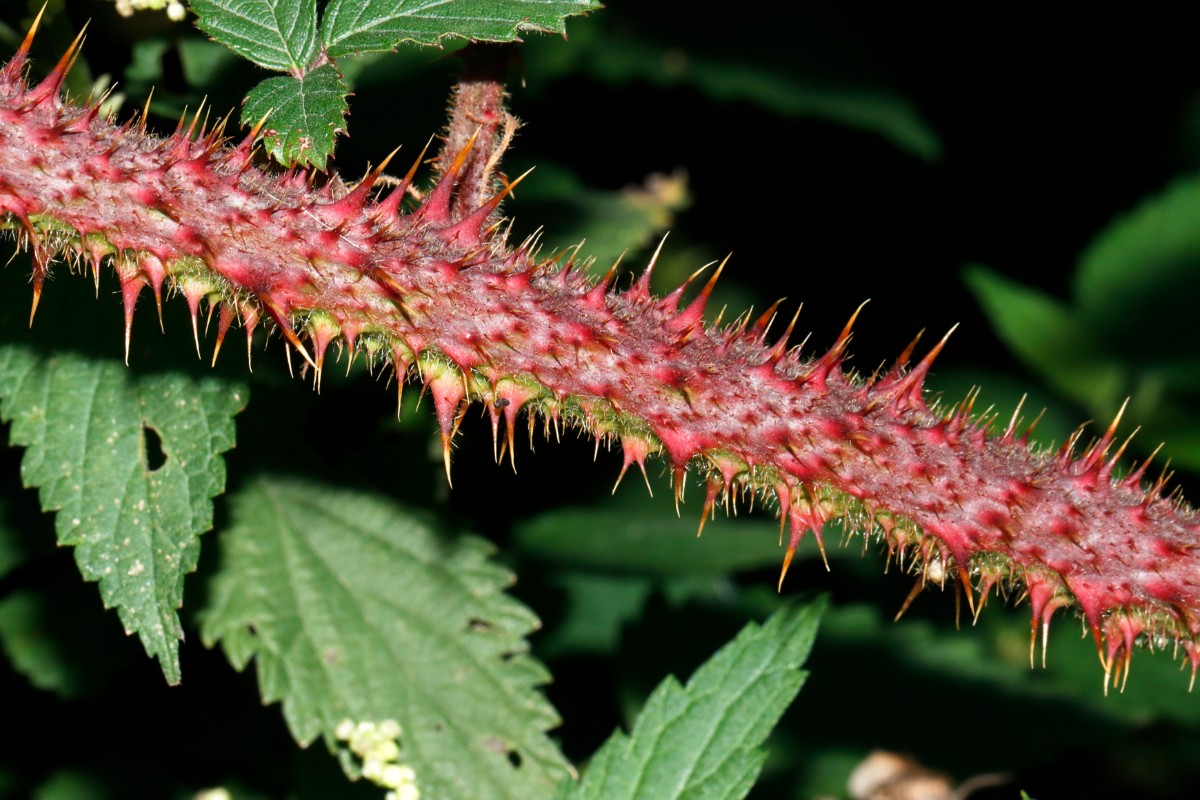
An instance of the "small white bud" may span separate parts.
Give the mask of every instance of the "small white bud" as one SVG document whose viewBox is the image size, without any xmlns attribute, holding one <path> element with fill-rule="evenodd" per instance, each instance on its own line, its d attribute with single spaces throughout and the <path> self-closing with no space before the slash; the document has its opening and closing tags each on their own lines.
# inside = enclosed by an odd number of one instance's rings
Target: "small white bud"
<svg viewBox="0 0 1200 800">
<path fill-rule="evenodd" d="M 379 784 L 387 788 L 396 789 L 409 782 L 406 778 L 404 770 L 400 765 L 390 764 L 384 768 L 379 780 Z"/>
<path fill-rule="evenodd" d="M 394 761 L 399 757 L 400 751 L 399 747 L 393 739 L 388 739 L 377 742 L 370 752 L 371 757 L 377 758 L 383 761 Z"/>
<path fill-rule="evenodd" d="M 217 787 L 200 791 L 195 794 L 194 800 L 232 800 L 232 796 L 228 790 L 222 787 Z"/>
<path fill-rule="evenodd" d="M 363 761 L 362 776 L 375 784 L 381 784 L 381 780 L 385 770 L 385 762 L 373 758 L 369 758 Z"/>
</svg>

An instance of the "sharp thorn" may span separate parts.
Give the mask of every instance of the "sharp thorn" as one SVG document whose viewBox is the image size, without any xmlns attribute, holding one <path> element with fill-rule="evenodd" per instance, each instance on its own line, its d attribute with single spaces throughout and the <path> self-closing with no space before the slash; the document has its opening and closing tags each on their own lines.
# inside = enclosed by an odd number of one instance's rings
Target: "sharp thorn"
<svg viewBox="0 0 1200 800">
<path fill-rule="evenodd" d="M 445 433 L 441 433 L 442 444 L 443 462 L 448 484 L 452 490 L 450 447 L 450 437 Z"/>
<path fill-rule="evenodd" d="M 898 611 L 894 617 L 892 622 L 898 622 L 903 616 L 919 594 L 924 588 L 926 584 L 924 574 L 918 577 L 913 587 L 909 592 Z"/>
<path fill-rule="evenodd" d="M 41 293 L 41 286 L 36 284 L 34 285 L 31 308 L 29 319 L 29 327 L 31 328 L 39 305 Z"/>
<path fill-rule="evenodd" d="M 785 555 L 777 585 L 777 592 L 781 592 L 783 583 L 793 558 L 795 551 L 794 547 L 789 546 L 785 554 Z"/>
<path fill-rule="evenodd" d="M 18 62 L 22 61 L 27 57 L 40 24 L 46 9 L 49 3 L 48 0 L 41 7 L 14 56 L 13 61 Z"/>
</svg>

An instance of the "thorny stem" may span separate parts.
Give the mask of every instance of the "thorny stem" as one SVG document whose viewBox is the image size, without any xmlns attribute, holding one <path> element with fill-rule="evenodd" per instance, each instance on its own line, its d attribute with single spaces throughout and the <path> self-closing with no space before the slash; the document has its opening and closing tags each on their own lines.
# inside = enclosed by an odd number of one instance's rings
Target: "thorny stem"
<svg viewBox="0 0 1200 800">
<path fill-rule="evenodd" d="M 221 308 L 223 328 L 239 316 L 250 340 L 257 323 L 274 324 L 319 374 L 331 342 L 389 362 L 399 379 L 418 378 L 433 398 L 449 472 L 449 447 L 467 403 L 482 402 L 511 450 L 517 414 L 578 426 L 599 439 L 621 443 L 626 469 L 659 452 L 672 471 L 677 496 L 690 469 L 708 480 L 703 512 L 746 492 L 770 498 L 791 530 L 784 568 L 802 537 L 840 515 L 885 541 L 893 556 L 909 554 L 985 596 L 1006 583 L 1022 583 L 1031 606 L 1033 635 L 1063 606 L 1077 603 L 1094 635 L 1107 679 L 1126 675 L 1134 643 L 1177 644 L 1196 671 L 1200 666 L 1200 520 L 1194 510 L 1142 482 L 1150 463 L 1117 478 L 1116 421 L 1082 453 L 1076 437 L 1057 455 L 1031 449 L 1018 412 L 1000 433 L 964 404 L 949 412 L 927 402 L 923 383 L 945 339 L 913 366 L 910 347 L 887 373 L 856 380 L 843 366 L 853 318 L 826 354 L 813 358 L 789 347 L 791 325 L 779 340 L 768 339 L 773 310 L 724 328 L 705 323 L 704 311 L 718 273 L 684 306 L 684 285 L 662 299 L 650 294 L 650 267 L 624 292 L 590 280 L 570 264 L 538 259 L 533 240 L 512 248 L 495 222 L 497 206 L 512 184 L 496 191 L 496 164 L 514 125 L 504 110 L 501 59 L 470 64 L 456 96 L 437 183 L 410 214 L 398 211 L 409 179 L 380 199 L 374 193 L 378 171 L 350 189 L 336 179 L 315 187 L 306 173 L 268 174 L 252 166 L 253 136 L 230 148 L 217 132 L 179 131 L 163 140 L 105 120 L 94 105 L 74 106 L 59 96 L 70 52 L 40 85 L 24 85 L 25 45 L 0 72 L 0 219 L 33 252 L 35 303 L 53 260 L 64 257 L 94 270 L 106 261 L 116 265 L 129 326 L 139 291 L 148 284 L 158 298 L 168 283 L 183 293 L 195 318 L 202 301 Z"/>
</svg>

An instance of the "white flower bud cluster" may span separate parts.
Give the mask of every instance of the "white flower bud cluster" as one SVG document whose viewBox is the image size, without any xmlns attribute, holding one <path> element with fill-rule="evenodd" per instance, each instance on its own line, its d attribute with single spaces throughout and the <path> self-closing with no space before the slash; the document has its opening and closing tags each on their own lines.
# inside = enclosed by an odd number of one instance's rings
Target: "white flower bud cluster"
<svg viewBox="0 0 1200 800">
<path fill-rule="evenodd" d="M 178 22 L 186 18 L 186 8 L 180 0 L 115 0 L 116 10 L 122 17 L 131 17 L 135 11 L 144 10 L 160 11 L 165 9 L 170 20 Z"/>
<path fill-rule="evenodd" d="M 232 795 L 228 790 L 222 787 L 217 787 L 203 790 L 196 793 L 193 800 L 232 800 Z"/>
<path fill-rule="evenodd" d="M 400 754 L 399 739 L 402 732 L 400 725 L 394 720 L 385 720 L 378 723 L 367 721 L 356 722 L 345 718 L 337 726 L 335 733 L 337 739 L 346 742 L 350 750 L 363 761 L 362 776 L 378 785 L 389 790 L 384 800 L 419 800 L 420 793 L 416 785 L 415 771 L 409 766 L 397 763 Z"/>
</svg>

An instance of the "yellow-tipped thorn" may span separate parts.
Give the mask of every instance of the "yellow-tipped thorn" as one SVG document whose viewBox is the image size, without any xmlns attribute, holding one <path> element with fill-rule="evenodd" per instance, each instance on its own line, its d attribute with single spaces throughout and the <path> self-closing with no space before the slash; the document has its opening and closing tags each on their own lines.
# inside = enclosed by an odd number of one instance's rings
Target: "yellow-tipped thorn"
<svg viewBox="0 0 1200 800">
<path fill-rule="evenodd" d="M 977 617 L 978 613 L 976 608 L 972 586 L 969 575 L 965 567 L 959 567 L 959 574 L 961 587 L 965 593 L 968 604 L 969 611 L 972 613 L 973 617 Z"/>
<path fill-rule="evenodd" d="M 201 356 L 198 334 L 198 324 L 197 315 L 194 311 L 191 316 L 195 347 L 198 358 L 202 357 Z"/>
<path fill-rule="evenodd" d="M 64 77 L 72 68 L 80 53 L 86 32 L 90 24 L 90 18 L 82 27 L 74 40 L 64 53 L 53 69 L 50 74 L 57 76 L 57 81 L 61 82 Z"/>
<path fill-rule="evenodd" d="M 986 604 L 986 595 L 981 593 L 979 603 L 973 614 L 972 627 L 976 626 L 981 612 Z"/>
<path fill-rule="evenodd" d="M 643 461 L 643 463 L 639 463 L 639 467 L 643 476 L 646 487 L 651 498 L 653 497 L 653 492 L 651 484 L 649 480 L 648 475 L 646 470 Z"/>
<path fill-rule="evenodd" d="M 49 3 L 45 2 L 40 9 L 25 36 L 14 57 L 16 59 L 22 59 L 28 55 L 37 30 L 47 7 Z"/>
<path fill-rule="evenodd" d="M 207 101 L 207 96 L 205 95 L 199 103 L 193 116 L 193 119 L 186 133 L 186 137 L 189 141 L 193 140 L 196 129 L 199 122 L 201 113 L 205 108 Z"/>
<path fill-rule="evenodd" d="M 510 464 L 515 475 L 517 471 L 515 464 L 515 436 L 513 426 L 507 424 L 506 429 L 506 444 L 509 454 Z"/>
<path fill-rule="evenodd" d="M 862 302 L 854 311 L 836 340 L 835 349 L 841 351 L 848 342 L 857 318 L 863 309 L 870 302 L 870 298 Z"/>
<path fill-rule="evenodd" d="M 1109 441 L 1114 436 L 1121 420 L 1131 399 L 1127 396 L 1106 431 L 1103 438 Z M 1107 446 L 1104 452 L 1107 453 Z"/>
<path fill-rule="evenodd" d="M 669 232 L 663 234 L 647 266 L 646 271 L 648 273 L 652 271 L 656 264 L 662 249 L 669 235 Z"/>
<path fill-rule="evenodd" d="M 1110 463 L 1115 464 L 1120 460 L 1128 446 L 1136 435 L 1140 430 L 1140 426 L 1138 426 L 1130 433 L 1111 458 Z"/>
<path fill-rule="evenodd" d="M 777 592 L 781 592 L 783 583 L 793 558 L 795 551 L 795 547 L 789 547 L 785 554 L 785 555 L 777 585 Z"/>
<path fill-rule="evenodd" d="M 924 589 L 926 582 L 923 573 L 917 580 L 903 602 L 900 608 L 894 617 L 893 622 L 898 622 L 903 616 L 914 601 L 920 592 Z"/>
<path fill-rule="evenodd" d="M 220 121 L 212 130 L 210 135 L 214 142 L 218 142 L 224 137 L 227 126 L 234 109 L 230 109 Z"/>
<path fill-rule="evenodd" d="M 129 360 L 131 337 L 131 328 L 132 320 L 131 316 L 127 316 L 125 321 L 124 332 L 124 363 L 127 368 L 129 365 Z"/>
<path fill-rule="evenodd" d="M 802 303 L 797 309 L 794 315 L 777 344 L 772 348 L 771 355 L 775 358 L 781 358 L 786 351 L 788 342 L 793 332 L 803 307 Z"/>
<path fill-rule="evenodd" d="M 400 145 L 388 154 L 372 172 L 369 177 L 373 181 L 383 174 L 384 171 L 394 157 L 401 149 L 403 145 Z"/>
<path fill-rule="evenodd" d="M 820 537 L 816 537 L 819 550 L 826 572 L 831 572 L 827 557 L 826 550 L 822 540 Z"/>
<path fill-rule="evenodd" d="M 296 349 L 311 367 L 319 372 L 320 366 L 316 363 L 294 331 L 289 327 L 280 326 L 281 331 L 290 344 Z M 195 320 L 193 317 L 193 327 L 195 327 Z"/>
<path fill-rule="evenodd" d="M 449 176 L 455 175 L 460 171 L 475 143 L 478 136 L 482 129 L 482 125 L 477 128 L 463 148 L 458 152 L 448 169 L 443 174 Z"/>
<path fill-rule="evenodd" d="M 642 274 L 635 283 L 633 289 L 638 292 L 643 293 L 643 297 L 648 297 L 651 278 L 658 259 L 669 234 L 669 232 L 663 235 Z"/>
<path fill-rule="evenodd" d="M 501 203 L 505 197 L 509 196 L 524 179 L 533 172 L 535 168 L 531 167 L 515 179 L 506 183 L 506 185 L 490 199 L 487 202 L 484 207 L 493 209 Z M 583 240 L 576 246 L 575 251 L 568 263 L 576 257 L 585 240 Z"/>
<path fill-rule="evenodd" d="M 254 124 L 249 133 L 249 140 L 252 141 L 256 140 L 264 128 L 270 115 L 273 113 L 274 109 L 270 107 L 262 116 L 257 123 Z"/>
<path fill-rule="evenodd" d="M 677 516 L 677 518 L 681 518 L 680 509 L 680 502 L 684 500 L 684 494 L 686 478 L 686 472 L 681 469 L 674 471 L 672 478 L 673 482 L 674 504 Z"/>
<path fill-rule="evenodd" d="M 905 348 L 897 359 L 896 364 L 903 365 L 907 363 L 919 342 L 925 332 L 923 327 Z"/>
<path fill-rule="evenodd" d="M 144 134 L 147 128 L 148 116 L 150 111 L 150 107 L 154 92 L 154 87 L 152 86 L 149 92 L 142 111 L 141 117 L 138 123 L 139 127 L 139 132 Z"/>
<path fill-rule="evenodd" d="M 452 490 L 450 446 L 450 437 L 446 434 L 442 432 L 441 437 L 442 441 L 443 461 L 448 484 Z"/>
<path fill-rule="evenodd" d="M 610 494 L 614 495 L 618 489 L 627 471 L 628 463 L 622 466 Z"/>
<path fill-rule="evenodd" d="M 427 152 L 433 141 L 433 137 L 431 136 L 416 159 L 410 167 L 401 183 L 402 186 L 406 187 L 410 186 L 420 165 L 423 161 Z"/>
<path fill-rule="evenodd" d="M 1008 425 L 1006 427 L 1004 435 L 1007 436 L 1011 436 L 1015 431 L 1017 425 L 1019 424 L 1020 414 L 1023 405 L 1027 398 L 1027 394 L 1023 394 L 1014 410 L 1013 414 Z"/>
<path fill-rule="evenodd" d="M 35 286 L 33 292 L 31 308 L 29 319 L 29 327 L 31 328 L 40 302 L 41 290 L 40 286 Z"/>
<path fill-rule="evenodd" d="M 925 356 L 921 362 L 921 366 L 927 369 L 934 361 L 940 353 L 951 336 L 961 323 L 955 323 L 942 338 Z"/>
<path fill-rule="evenodd" d="M 1048 641 L 1049 621 L 1047 620 L 1042 623 L 1042 661 L 1041 659 L 1042 668 L 1045 669 L 1047 657 Z"/>
</svg>

